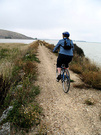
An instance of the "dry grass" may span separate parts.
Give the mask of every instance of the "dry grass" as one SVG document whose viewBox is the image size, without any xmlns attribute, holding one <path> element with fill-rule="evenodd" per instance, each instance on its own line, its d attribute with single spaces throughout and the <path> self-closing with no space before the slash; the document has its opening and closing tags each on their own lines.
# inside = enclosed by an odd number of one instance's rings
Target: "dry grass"
<svg viewBox="0 0 101 135">
<path fill-rule="evenodd" d="M 10 86 L 12 81 L 10 80 L 17 81 L 18 78 L 14 77 L 12 73 L 13 72 L 16 61 L 18 61 L 18 59 L 22 60 L 21 59 L 26 52 L 28 48 L 28 46 L 26 50 L 25 48 L 24 51 L 21 51 L 20 47 L 23 46 L 23 49 L 25 45 L 26 46 L 25 44 L 14 44 L 6 43 L 4 44 L 0 44 L 0 49 L 1 47 L 0 54 L 0 58 L 1 56 L 0 63 L 0 73 L 1 79 L 4 81 L 1 81 L 0 94 L 0 95 L 4 97 L 1 104 L 5 103 L 4 102 L 3 100 L 4 100 L 7 94 L 7 92 L 8 90 L 6 89 L 10 87 L 6 86 L 6 84 L 10 84 Z M 5 91 L 6 93 L 4 96 Z"/>
<path fill-rule="evenodd" d="M 33 42 L 33 43 L 29 45 L 23 44 L 0 44 L 1 49 L 0 56 L 1 56 L 0 63 L 0 104 L 2 107 L 2 109 L 4 109 L 11 105 L 13 106 L 13 110 L 10 113 L 7 119 L 7 121 L 9 121 L 11 122 L 18 127 L 28 130 L 33 124 L 35 125 L 39 124 L 39 119 L 40 109 L 39 107 L 34 100 L 36 95 L 39 94 L 40 91 L 38 86 L 35 86 L 34 82 L 35 82 L 37 74 L 37 62 L 39 62 L 38 58 L 36 56 L 38 46 L 38 42 Z M 29 104 L 31 105 L 32 100 L 35 104 L 34 106 L 29 108 Z M 26 110 L 27 110 L 27 113 L 23 112 Z M 27 109 L 25 108 L 28 108 L 28 111 Z M 33 80 L 33 85 L 32 83 Z"/>
<path fill-rule="evenodd" d="M 81 57 L 76 54 L 75 56 L 74 54 L 73 60 L 70 65 L 70 69 L 74 72 L 80 74 L 80 77 L 81 75 L 83 81 L 91 87 L 101 90 L 101 70 L 100 68 L 96 66 L 96 64 L 91 62 L 88 58 L 82 57 Z"/>
<path fill-rule="evenodd" d="M 0 56 L 2 57 L 0 60 L 0 74 L 3 74 L 4 77 L 9 76 L 9 77 L 12 75 L 10 75 L 12 71 L 12 69 L 14 65 L 16 62 L 17 61 L 23 57 L 26 53 L 30 51 L 32 53 L 36 53 L 37 48 L 38 46 L 38 42 L 34 42 L 32 43 L 28 45 L 29 44 L 14 43 L 0 43 L 0 49 L 3 50 Z"/>
<path fill-rule="evenodd" d="M 44 41 L 40 41 L 40 44 L 45 46 L 49 49 L 50 49 L 51 52 L 53 52 L 54 46 L 55 45 L 47 43 Z"/>
<path fill-rule="evenodd" d="M 36 74 L 36 63 L 34 63 L 30 61 L 27 62 L 23 64 L 23 69 L 25 73 L 26 74 L 30 74 L 28 73 L 32 74 Z"/>
<path fill-rule="evenodd" d="M 82 74 L 83 80 L 84 82 L 90 85 L 94 88 L 101 89 L 101 71 L 96 71 L 98 72 L 94 71 L 86 71 L 88 72 L 83 72 Z"/>
<path fill-rule="evenodd" d="M 9 46 L 11 45 L 7 44 L 5 45 L 5 49 L 3 44 L 2 48 L 4 48 L 1 50 L 7 49 L 6 50 L 8 51 L 4 52 L 6 51 L 3 52 L 3 50 L 2 53 L 0 55 L 1 56 L 0 63 L 0 74 L 4 75 L 3 76 L 3 78 L 9 77 L 10 79 L 11 77 L 11 75 L 14 64 L 16 60 L 22 58 L 20 57 L 24 57 L 23 56 L 26 52 L 28 48 L 28 47 L 22 51 L 18 45 L 17 48 L 15 46 L 15 49 L 13 44 L 12 43 L 10 48 Z M 23 47 L 24 49 L 24 44 L 26 46 L 24 43 Z M 15 44 L 17 45 L 19 44 Z"/>
<path fill-rule="evenodd" d="M 81 74 L 83 71 L 82 66 L 79 64 L 71 64 L 70 67 L 71 70 L 76 73 Z"/>
<path fill-rule="evenodd" d="M 85 88 L 85 84 L 73 84 L 73 87 L 82 89 Z"/>
<path fill-rule="evenodd" d="M 22 48 L 25 47 L 23 48 L 30 46 L 28 44 L 18 43 L 0 43 L 0 48 L 7 48 L 11 49 L 16 48 Z"/>
</svg>

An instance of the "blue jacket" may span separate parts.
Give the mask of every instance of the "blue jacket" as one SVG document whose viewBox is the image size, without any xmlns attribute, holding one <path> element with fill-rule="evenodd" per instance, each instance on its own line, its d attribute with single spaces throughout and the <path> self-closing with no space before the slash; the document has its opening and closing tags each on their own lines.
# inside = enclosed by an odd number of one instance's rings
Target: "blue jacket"
<svg viewBox="0 0 101 135">
<path fill-rule="evenodd" d="M 55 52 L 59 47 L 60 49 L 59 54 L 65 54 L 63 55 L 73 56 L 73 52 L 74 48 L 73 41 L 66 38 L 65 38 L 67 43 L 71 43 L 71 44 L 73 48 L 72 48 L 69 50 L 64 49 L 62 46 L 64 46 L 64 39 L 59 40 L 59 41 L 55 47 L 54 46 L 53 52 Z"/>
</svg>

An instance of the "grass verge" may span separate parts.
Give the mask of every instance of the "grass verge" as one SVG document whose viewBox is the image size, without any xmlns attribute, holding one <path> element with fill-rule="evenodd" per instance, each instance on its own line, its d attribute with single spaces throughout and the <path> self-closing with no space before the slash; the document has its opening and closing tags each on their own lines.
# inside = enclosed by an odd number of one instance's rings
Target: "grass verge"
<svg viewBox="0 0 101 135">
<path fill-rule="evenodd" d="M 16 128 L 16 129 L 20 129 L 24 131 L 28 132 L 31 127 L 34 126 L 38 125 L 40 122 L 40 117 L 41 109 L 34 98 L 40 93 L 40 88 L 34 84 L 37 78 L 37 63 L 40 62 L 36 55 L 38 46 L 38 42 L 36 41 L 29 45 L 23 44 L 19 45 L 19 44 L 14 48 L 13 44 L 8 46 L 8 44 L 5 44 L 5 47 L 0 44 L 0 47 L 3 48 L 0 53 L 0 57 L 1 57 L 0 61 L 1 65 L 0 78 L 0 105 L 2 110 L 6 109 L 9 106 L 13 106 L 13 110 L 9 112 L 7 119 L 3 121 L 3 123 L 9 121 L 7 122 L 11 122 Z M 9 66 L 8 64 L 9 61 Z M 22 48 L 23 46 L 23 50 Z"/>
<path fill-rule="evenodd" d="M 95 63 L 90 62 L 90 60 L 84 57 L 81 57 L 76 54 L 75 53 L 73 60 L 70 65 L 70 69 L 74 72 L 78 74 L 80 74 L 81 78 L 83 81 L 85 83 L 91 87 L 96 89 L 101 90 L 101 69 L 94 64 Z"/>
</svg>

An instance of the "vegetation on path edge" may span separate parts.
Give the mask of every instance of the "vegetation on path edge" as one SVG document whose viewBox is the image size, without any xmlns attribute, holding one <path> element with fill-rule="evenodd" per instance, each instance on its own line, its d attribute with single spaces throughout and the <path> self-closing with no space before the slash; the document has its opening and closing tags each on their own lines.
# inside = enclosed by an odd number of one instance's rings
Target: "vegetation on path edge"
<svg viewBox="0 0 101 135">
<path fill-rule="evenodd" d="M 37 57 L 36 52 L 37 54 L 38 42 L 39 41 L 37 41 L 28 45 L 26 44 L 5 44 L 5 46 L 1 44 L 0 45 L 1 50 L 0 51 L 0 58 L 1 56 L 0 62 L 1 66 L 0 75 L 0 103 L 1 109 L 0 108 L 1 113 L 2 111 L 10 106 L 13 106 L 13 110 L 9 112 L 7 119 L 4 120 L 1 124 L 5 123 L 6 122 L 11 122 L 13 126 L 17 127 L 15 129 L 23 130 L 23 132 L 27 131 L 33 126 L 35 126 L 39 124 L 40 122 L 40 117 L 41 109 L 38 104 L 35 100 L 36 94 L 37 96 L 40 92 L 40 90 L 39 86 L 37 86 L 36 87 L 35 82 L 37 78 L 37 63 L 39 63 L 40 62 Z"/>
</svg>

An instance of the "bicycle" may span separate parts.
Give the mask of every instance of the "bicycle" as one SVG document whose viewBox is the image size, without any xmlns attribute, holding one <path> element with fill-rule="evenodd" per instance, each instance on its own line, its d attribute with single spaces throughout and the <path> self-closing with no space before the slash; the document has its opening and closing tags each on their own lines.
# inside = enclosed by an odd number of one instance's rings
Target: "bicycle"
<svg viewBox="0 0 101 135">
<path fill-rule="evenodd" d="M 61 69 L 61 80 L 63 89 L 66 94 L 69 90 L 70 88 L 70 75 L 69 70 L 64 66 L 66 65 L 62 64 Z M 58 70 L 56 68 L 56 79 L 58 75 Z"/>
</svg>

